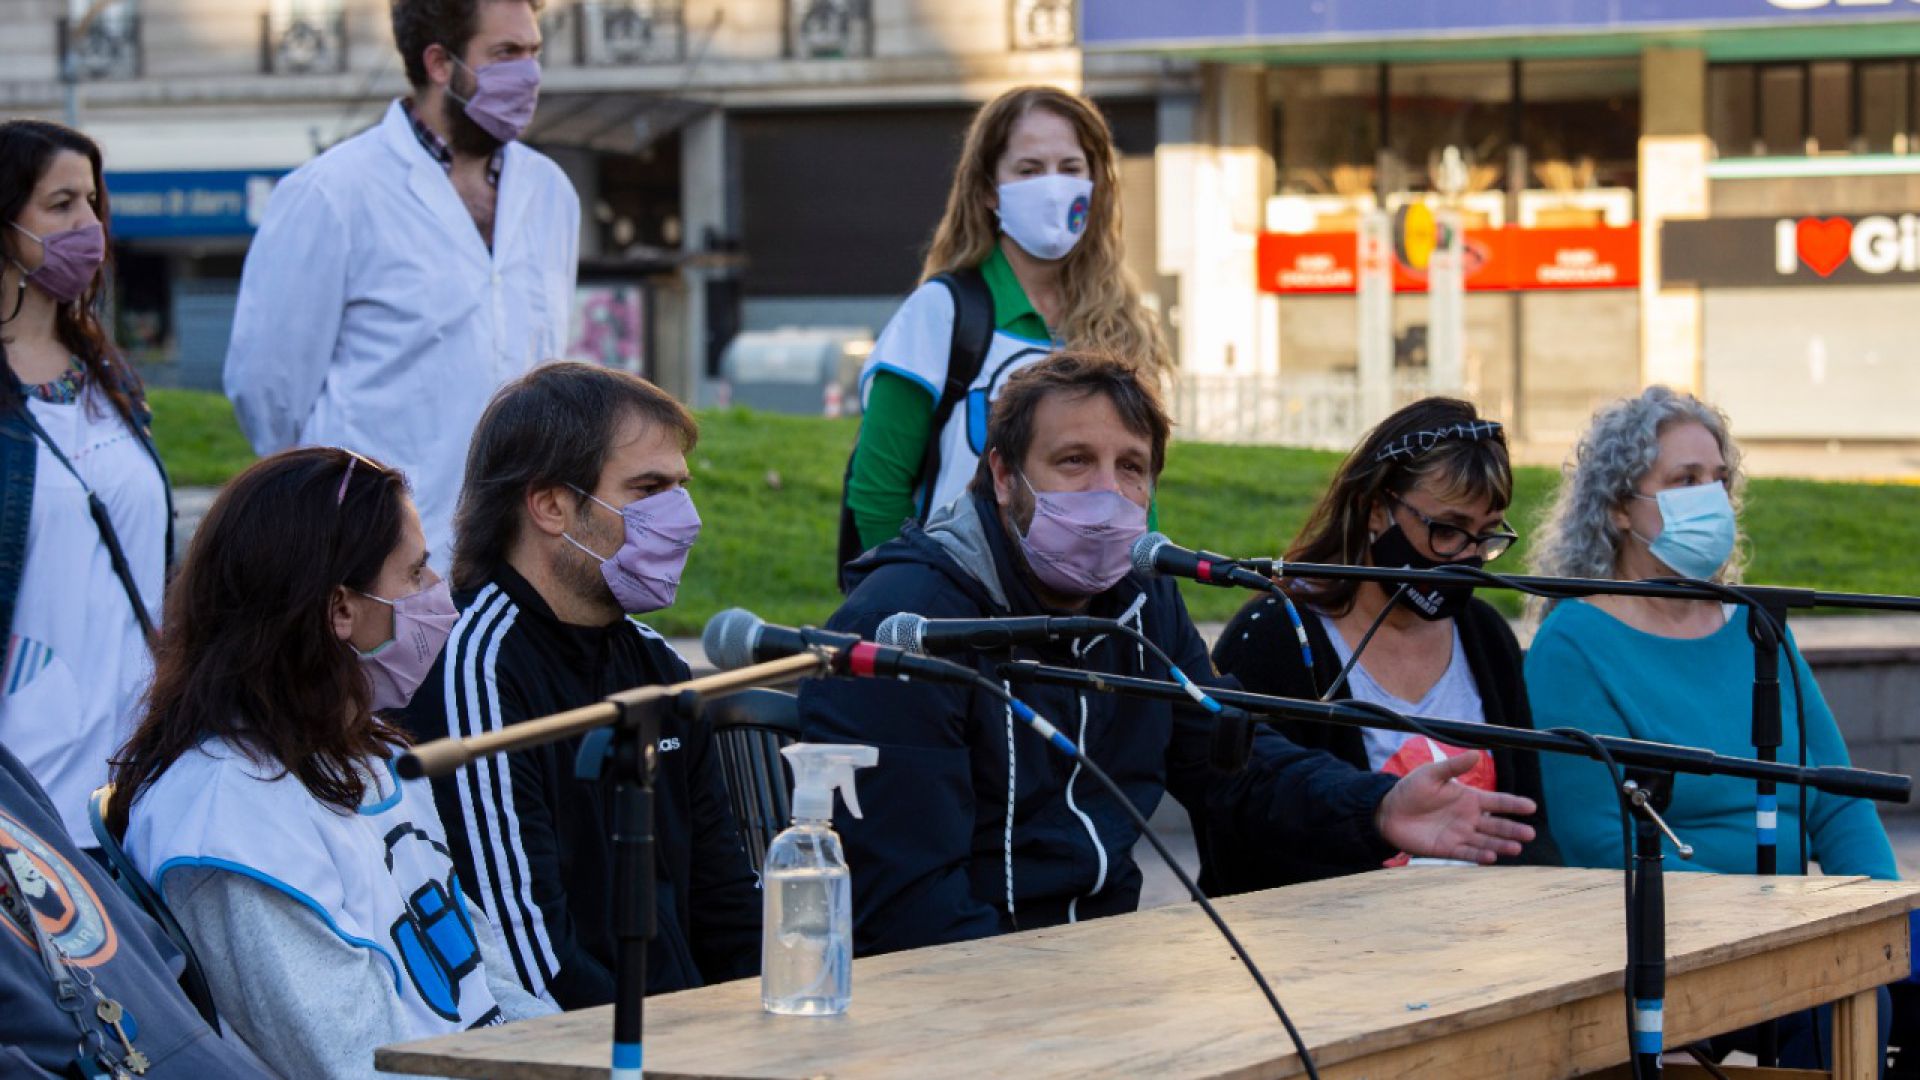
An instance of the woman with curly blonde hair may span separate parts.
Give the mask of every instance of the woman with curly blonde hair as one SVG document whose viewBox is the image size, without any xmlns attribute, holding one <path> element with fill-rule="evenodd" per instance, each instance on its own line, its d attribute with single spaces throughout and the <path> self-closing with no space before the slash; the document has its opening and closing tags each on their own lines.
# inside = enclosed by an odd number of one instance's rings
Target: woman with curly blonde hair
<svg viewBox="0 0 1920 1080">
<path fill-rule="evenodd" d="M 1061 89 L 1032 85 L 1009 91 L 981 108 L 969 129 L 944 212 L 924 264 L 921 283 L 889 322 L 862 370 L 863 426 L 849 472 L 842 555 L 870 548 L 895 535 L 907 519 L 923 520 L 961 494 L 976 470 L 991 402 L 1009 374 L 1067 345 L 1120 355 L 1159 376 L 1171 365 L 1166 343 L 1124 263 L 1117 152 L 1108 125 L 1091 101 Z"/>
</svg>

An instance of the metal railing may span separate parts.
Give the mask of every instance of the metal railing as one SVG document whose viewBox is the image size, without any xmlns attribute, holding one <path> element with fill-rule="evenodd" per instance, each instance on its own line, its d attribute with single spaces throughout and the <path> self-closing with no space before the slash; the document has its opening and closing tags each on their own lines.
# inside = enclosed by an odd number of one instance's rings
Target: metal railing
<svg viewBox="0 0 1920 1080">
<path fill-rule="evenodd" d="M 873 50 L 873 24 L 869 0 L 787 0 L 786 53 L 790 58 L 807 59 L 869 57 Z"/>
<path fill-rule="evenodd" d="M 575 36 L 575 62 L 583 66 L 605 66 L 678 63 L 686 58 L 686 36 L 683 10 L 680 4 L 645 0 L 621 3 L 585 0 L 578 4 L 572 14 Z"/>
<path fill-rule="evenodd" d="M 1357 376 L 1352 372 L 1314 372 L 1299 374 L 1182 374 L 1176 377 L 1174 409 L 1178 436 L 1191 441 L 1294 446 L 1334 450 L 1349 450 L 1379 417 L 1363 415 Z M 1402 369 L 1393 376 L 1392 408 L 1398 409 L 1428 393 L 1428 375 L 1423 369 Z"/>
<path fill-rule="evenodd" d="M 79 22 L 66 18 L 57 19 L 57 58 L 64 78 L 70 81 L 102 81 L 140 78 L 143 70 L 140 15 L 131 3 L 110 6 Z"/>
<path fill-rule="evenodd" d="M 1010 45 L 1013 50 L 1039 50 L 1071 47 L 1077 42 L 1077 0 L 1009 0 Z"/>
<path fill-rule="evenodd" d="M 348 68 L 347 46 L 348 42 L 346 14 L 343 8 L 328 11 L 312 12 L 269 9 L 261 14 L 261 72 L 270 75 L 289 75 L 345 72 Z"/>
</svg>

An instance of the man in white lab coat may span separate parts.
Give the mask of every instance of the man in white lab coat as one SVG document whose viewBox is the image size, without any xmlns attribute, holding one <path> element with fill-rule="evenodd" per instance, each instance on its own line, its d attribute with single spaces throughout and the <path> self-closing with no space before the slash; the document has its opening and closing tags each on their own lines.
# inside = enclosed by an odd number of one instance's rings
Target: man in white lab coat
<svg viewBox="0 0 1920 1080">
<path fill-rule="evenodd" d="M 538 0 L 396 0 L 392 23 L 413 93 L 391 104 L 379 125 L 339 144 L 285 178 L 276 188 L 246 261 L 224 376 L 225 389 L 255 450 L 262 455 L 296 445 L 327 444 L 348 447 L 406 471 L 436 565 L 444 573 L 451 548 L 452 518 L 471 433 L 495 389 L 565 350 L 577 269 L 580 214 L 578 195 L 555 162 L 515 140 L 532 116 L 539 82 Z"/>
</svg>

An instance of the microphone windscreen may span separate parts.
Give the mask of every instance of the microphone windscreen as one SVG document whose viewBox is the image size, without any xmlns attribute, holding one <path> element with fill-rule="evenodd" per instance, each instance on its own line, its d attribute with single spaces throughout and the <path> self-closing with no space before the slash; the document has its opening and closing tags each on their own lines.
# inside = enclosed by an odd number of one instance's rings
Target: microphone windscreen
<svg viewBox="0 0 1920 1080">
<path fill-rule="evenodd" d="M 710 619 L 703 631 L 702 645 L 709 661 L 721 670 L 734 670 L 752 664 L 752 637 L 763 621 L 750 612 L 739 608 L 731 608 L 718 613 Z"/>
<path fill-rule="evenodd" d="M 1164 534 L 1157 532 L 1149 532 L 1139 538 L 1131 547 L 1131 559 L 1133 570 L 1143 576 L 1151 577 L 1160 576 L 1154 565 L 1154 556 L 1158 549 L 1170 542 Z"/>
<path fill-rule="evenodd" d="M 909 612 L 900 612 L 888 617 L 880 623 L 875 632 L 873 640 L 879 645 L 917 654 L 923 653 L 921 638 L 923 628 L 927 620 L 923 617 Z"/>
</svg>

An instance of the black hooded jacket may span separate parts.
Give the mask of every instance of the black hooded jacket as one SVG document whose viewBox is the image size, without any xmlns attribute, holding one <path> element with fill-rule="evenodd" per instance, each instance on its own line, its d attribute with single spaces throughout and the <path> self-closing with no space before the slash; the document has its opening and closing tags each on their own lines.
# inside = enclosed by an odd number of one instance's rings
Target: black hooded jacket
<svg viewBox="0 0 1920 1080">
<path fill-rule="evenodd" d="M 864 820 L 837 814 L 853 879 L 856 950 L 867 954 L 975 938 L 1135 909 L 1142 877 L 1132 855 L 1139 831 L 1106 790 L 1046 744 L 991 694 L 954 686 L 874 680 L 821 680 L 804 684 L 799 702 L 808 741 L 877 745 L 878 765 L 855 774 Z M 1199 831 L 1207 820 L 1229 823 L 1246 843 L 1362 868 L 1393 853 L 1373 827 L 1374 812 L 1394 782 L 1266 732 L 1258 736 L 1249 766 L 1227 775 L 1208 766 L 1213 724 L 1197 707 L 1029 683 L 1012 687 L 1018 696 L 1081 746 L 1147 817 L 1168 791 L 1187 808 Z M 853 590 L 828 627 L 870 637 L 885 617 L 906 610 L 932 619 L 1049 615 L 1023 581 L 993 501 L 969 495 L 849 567 Z M 1172 580 L 1129 576 L 1092 600 L 1087 615 L 1126 621 L 1152 640 L 1197 681 L 1216 684 L 1206 652 Z M 1121 635 L 1087 641 L 952 657 L 994 678 L 1002 660 L 1027 659 L 1092 671 L 1166 678 L 1166 673 L 1140 645 Z"/>
<path fill-rule="evenodd" d="M 435 799 L 462 882 L 469 881 L 504 938 L 522 984 L 569 1009 L 607 1003 L 614 999 L 612 780 L 575 777 L 581 736 L 481 761 L 433 782 Z M 479 590 L 454 596 L 462 612 L 444 651 L 406 710 L 406 723 L 416 740 L 470 736 L 599 701 L 615 691 L 688 679 L 688 666 L 657 633 L 629 619 L 599 628 L 564 624 L 525 578 L 503 564 Z M 657 933 L 648 946 L 647 993 L 666 992 L 752 974 L 758 966 L 761 898 L 729 805 L 716 746 L 706 725 L 668 717 L 662 727 L 654 796 Z"/>
</svg>

